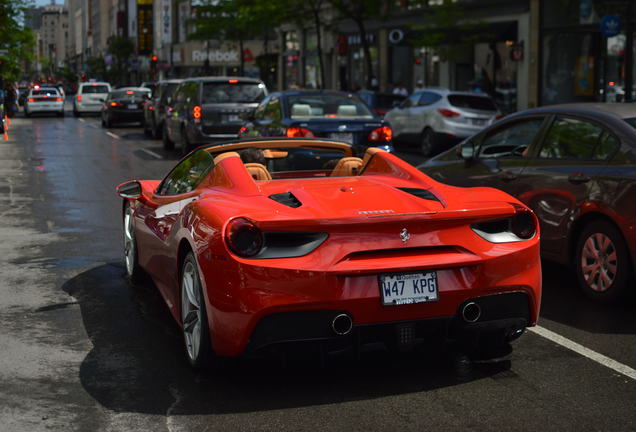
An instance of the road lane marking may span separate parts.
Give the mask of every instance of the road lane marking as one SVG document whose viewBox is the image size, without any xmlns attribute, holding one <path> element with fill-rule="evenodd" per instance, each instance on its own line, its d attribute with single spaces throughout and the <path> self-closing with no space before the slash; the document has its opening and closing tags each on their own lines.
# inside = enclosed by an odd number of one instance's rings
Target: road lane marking
<svg viewBox="0 0 636 432">
<path fill-rule="evenodd" d="M 537 326 L 535 327 L 528 328 L 528 330 L 581 355 L 611 369 L 632 379 L 636 380 L 636 370 L 628 366 L 583 346 L 543 327 Z"/>
<path fill-rule="evenodd" d="M 158 159 L 162 159 L 162 156 L 155 152 L 151 150 L 144 148 L 140 149 L 140 150 Z"/>
<path fill-rule="evenodd" d="M 109 131 L 107 132 L 106 133 L 106 134 L 115 139 L 121 139 L 121 137 Z"/>
<path fill-rule="evenodd" d="M 85 120 L 81 118 L 79 118 L 79 121 L 83 123 L 85 123 Z"/>
</svg>

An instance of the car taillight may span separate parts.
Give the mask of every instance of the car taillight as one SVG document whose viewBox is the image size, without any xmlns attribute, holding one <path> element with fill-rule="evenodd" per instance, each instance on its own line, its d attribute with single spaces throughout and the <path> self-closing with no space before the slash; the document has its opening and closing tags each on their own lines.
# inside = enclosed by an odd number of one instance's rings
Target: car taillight
<svg viewBox="0 0 636 432">
<path fill-rule="evenodd" d="M 200 123 L 202 115 L 201 106 L 195 106 L 194 105 L 192 114 L 195 123 Z"/>
<path fill-rule="evenodd" d="M 241 257 L 252 257 L 258 254 L 263 247 L 264 241 L 263 234 L 259 228 L 251 221 L 245 218 L 238 218 L 229 222 L 225 231 L 225 238 L 228 246 L 232 252 Z"/>
<path fill-rule="evenodd" d="M 78 102 L 82 102 L 82 95 L 80 94 L 77 95 L 77 100 Z"/>
<path fill-rule="evenodd" d="M 247 131 L 247 128 L 244 126 L 243 126 L 239 129 L 238 134 L 239 135 L 241 135 Z"/>
<path fill-rule="evenodd" d="M 531 238 L 535 235 L 536 231 L 535 219 L 530 211 L 522 207 L 517 207 L 516 212 L 512 219 L 511 224 L 512 232 L 517 236 L 522 239 L 526 240 Z"/>
<path fill-rule="evenodd" d="M 56 102 L 62 102 L 62 98 L 58 97 L 57 99 L 56 97 Z"/>
<path fill-rule="evenodd" d="M 289 137 L 315 137 L 315 134 L 310 130 L 305 128 L 299 127 L 291 127 L 286 129 L 286 136 Z"/>
<path fill-rule="evenodd" d="M 387 126 L 382 126 L 384 127 L 377 128 L 370 132 L 368 136 L 368 140 L 374 142 L 387 142 L 392 140 L 392 129 Z"/>
<path fill-rule="evenodd" d="M 154 107 L 152 105 L 148 105 L 148 110 L 154 110 Z"/>
<path fill-rule="evenodd" d="M 446 109 L 440 108 L 442 109 L 438 109 L 438 111 L 442 116 L 447 117 L 455 117 L 460 116 L 460 113 L 452 110 Z"/>
<path fill-rule="evenodd" d="M 383 109 L 376 109 L 378 108 L 374 109 L 374 112 L 380 116 L 384 116 L 385 115 L 387 111 Z"/>
<path fill-rule="evenodd" d="M 123 104 L 114 101 L 112 102 L 110 102 L 110 106 L 113 107 L 117 107 L 122 105 Z"/>
<path fill-rule="evenodd" d="M 28 98 L 28 102 L 34 102 L 35 101 L 34 98 Z"/>
</svg>

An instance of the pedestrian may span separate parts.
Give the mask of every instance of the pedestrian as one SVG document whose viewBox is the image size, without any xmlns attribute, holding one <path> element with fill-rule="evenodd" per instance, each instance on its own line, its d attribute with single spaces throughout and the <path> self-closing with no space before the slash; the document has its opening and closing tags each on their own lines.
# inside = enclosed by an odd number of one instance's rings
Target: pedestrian
<svg viewBox="0 0 636 432">
<path fill-rule="evenodd" d="M 398 83 L 394 88 L 392 92 L 392 93 L 397 95 L 408 96 L 408 91 L 402 82 L 398 82 Z"/>
</svg>

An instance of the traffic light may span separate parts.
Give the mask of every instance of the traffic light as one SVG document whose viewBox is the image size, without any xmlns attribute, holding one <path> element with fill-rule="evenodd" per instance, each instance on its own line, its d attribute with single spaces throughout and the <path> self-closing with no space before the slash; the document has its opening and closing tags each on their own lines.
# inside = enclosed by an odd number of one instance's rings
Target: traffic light
<svg viewBox="0 0 636 432">
<path fill-rule="evenodd" d="M 150 57 L 150 66 L 151 72 L 154 76 L 156 74 L 157 68 L 158 57 L 155 55 L 154 55 Z"/>
</svg>

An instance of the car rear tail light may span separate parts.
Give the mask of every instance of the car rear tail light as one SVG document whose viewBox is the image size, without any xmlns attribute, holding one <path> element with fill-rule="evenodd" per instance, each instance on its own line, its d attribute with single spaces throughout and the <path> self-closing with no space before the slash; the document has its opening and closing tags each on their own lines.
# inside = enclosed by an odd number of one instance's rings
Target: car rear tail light
<svg viewBox="0 0 636 432">
<path fill-rule="evenodd" d="M 230 250 L 235 254 L 244 258 L 252 257 L 258 254 L 263 247 L 264 241 L 263 234 L 259 228 L 251 221 L 245 218 L 238 218 L 229 222 L 226 228 L 225 235 L 226 242 Z"/>
<path fill-rule="evenodd" d="M 384 116 L 385 115 L 387 111 L 382 109 L 374 109 L 374 112 L 380 116 Z"/>
<path fill-rule="evenodd" d="M 315 134 L 310 130 L 305 128 L 297 127 L 291 127 L 286 129 L 286 136 L 289 137 L 315 137 Z"/>
<path fill-rule="evenodd" d="M 243 126 L 239 129 L 238 134 L 239 135 L 241 135 L 247 131 L 247 128 L 244 126 Z"/>
<path fill-rule="evenodd" d="M 56 98 L 56 102 L 62 102 L 62 98 L 61 97 L 57 97 L 59 98 Z"/>
<path fill-rule="evenodd" d="M 512 204 L 515 208 L 515 214 L 510 217 L 501 219 L 491 220 L 474 224 L 471 227 L 473 231 L 486 240 L 492 243 L 502 243 L 517 242 L 531 239 L 537 234 L 537 225 L 536 218 L 530 210 L 517 204 Z"/>
<path fill-rule="evenodd" d="M 501 119 L 505 117 L 505 114 L 500 114 L 496 116 L 495 117 L 496 121 L 497 120 Z"/>
<path fill-rule="evenodd" d="M 231 84 L 235 84 L 238 83 L 238 80 L 236 79 L 231 79 L 227 81 Z"/>
<path fill-rule="evenodd" d="M 452 110 L 441 108 L 442 109 L 438 109 L 438 111 L 443 117 L 447 117 L 447 118 L 460 116 L 460 113 Z"/>
<path fill-rule="evenodd" d="M 392 129 L 387 126 L 382 126 L 384 127 L 377 128 L 370 132 L 368 136 L 368 140 L 374 142 L 387 142 L 392 140 Z"/>
<path fill-rule="evenodd" d="M 77 102 L 82 102 L 82 96 L 83 95 L 79 94 L 77 96 Z"/>
<path fill-rule="evenodd" d="M 116 102 L 112 101 L 114 102 L 110 102 L 110 106 L 113 107 L 117 107 L 123 105 L 120 103 Z"/>
<path fill-rule="evenodd" d="M 535 219 L 533 215 L 530 211 L 526 209 L 521 207 L 517 207 L 517 210 L 511 221 L 512 232 L 518 237 L 524 240 L 530 239 L 534 236 L 536 232 L 536 228 Z"/>
<path fill-rule="evenodd" d="M 28 98 L 28 102 L 33 102 L 36 100 L 33 98 Z"/>
<path fill-rule="evenodd" d="M 202 115 L 202 111 L 201 106 L 194 106 L 193 109 L 192 114 L 195 123 L 200 123 Z"/>
</svg>

